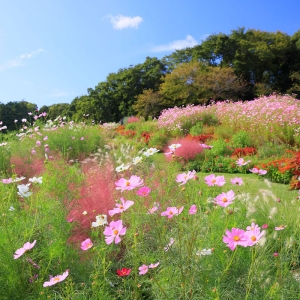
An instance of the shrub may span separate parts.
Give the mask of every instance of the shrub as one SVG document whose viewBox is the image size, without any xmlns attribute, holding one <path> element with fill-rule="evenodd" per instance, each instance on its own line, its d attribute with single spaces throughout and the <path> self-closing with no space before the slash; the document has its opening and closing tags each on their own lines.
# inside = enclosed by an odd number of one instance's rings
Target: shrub
<svg viewBox="0 0 300 300">
<path fill-rule="evenodd" d="M 223 156 L 230 155 L 232 151 L 230 149 L 225 141 L 226 140 L 220 139 L 219 140 L 215 140 L 210 143 L 213 146 L 210 152 L 209 151 L 210 156 Z"/>
<path fill-rule="evenodd" d="M 249 135 L 246 131 L 240 131 L 238 132 L 232 136 L 232 138 L 231 142 L 232 146 L 236 148 L 240 148 L 249 147 L 253 145 L 253 143 L 250 136 Z"/>
<path fill-rule="evenodd" d="M 200 135 L 203 131 L 203 124 L 200 122 L 197 123 L 193 126 L 191 128 L 189 132 L 192 136 L 196 136 Z"/>
</svg>

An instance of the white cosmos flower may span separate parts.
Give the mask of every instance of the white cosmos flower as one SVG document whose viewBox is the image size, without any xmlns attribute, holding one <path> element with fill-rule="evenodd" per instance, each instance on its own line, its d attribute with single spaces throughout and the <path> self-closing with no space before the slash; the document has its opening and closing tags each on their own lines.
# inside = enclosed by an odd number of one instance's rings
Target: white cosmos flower
<svg viewBox="0 0 300 300">
<path fill-rule="evenodd" d="M 29 178 L 29 182 L 42 184 L 42 177 L 37 177 L 39 178 L 36 177 L 32 177 L 34 178 Z"/>
<path fill-rule="evenodd" d="M 116 172 L 121 172 L 126 170 L 129 169 L 130 165 L 124 165 L 124 163 L 123 163 L 119 166 L 115 168 Z"/>
<path fill-rule="evenodd" d="M 159 152 L 159 150 L 155 148 L 150 148 L 146 150 L 143 154 L 147 157 L 151 156 L 155 153 Z"/>
<path fill-rule="evenodd" d="M 103 214 L 101 215 L 97 215 L 96 218 L 96 222 L 92 222 L 92 227 L 96 227 L 106 225 L 104 224 L 108 224 L 107 219 L 107 215 Z"/>
<path fill-rule="evenodd" d="M 25 186 L 25 184 L 19 185 L 17 187 L 19 191 L 17 193 L 19 196 L 24 197 L 28 197 L 33 193 L 28 191 L 30 190 L 29 189 L 30 183 L 26 184 Z"/>
<path fill-rule="evenodd" d="M 133 159 L 133 164 L 135 165 L 141 162 L 143 158 L 141 157 L 143 156 L 138 156 Z"/>
</svg>

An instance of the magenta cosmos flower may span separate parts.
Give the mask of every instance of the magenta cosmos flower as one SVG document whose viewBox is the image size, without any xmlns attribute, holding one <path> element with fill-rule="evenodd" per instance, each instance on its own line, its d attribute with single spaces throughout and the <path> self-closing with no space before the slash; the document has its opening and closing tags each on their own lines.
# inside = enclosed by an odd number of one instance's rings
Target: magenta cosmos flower
<svg viewBox="0 0 300 300">
<path fill-rule="evenodd" d="M 44 282 L 43 287 L 46 287 L 54 285 L 57 283 L 62 281 L 66 279 L 68 276 L 69 274 L 67 269 L 62 275 L 56 275 L 55 277 L 51 276 L 50 277 L 50 281 Z"/>
<path fill-rule="evenodd" d="M 138 190 L 137 190 L 136 194 L 140 196 L 147 196 L 151 191 L 151 189 L 149 187 L 145 186 L 143 187 L 142 187 Z"/>
<path fill-rule="evenodd" d="M 17 249 L 14 255 L 14 259 L 17 259 L 22 256 L 25 252 L 33 248 L 36 243 L 36 240 L 34 240 L 33 243 L 28 242 L 24 244 L 22 248 Z"/>
<path fill-rule="evenodd" d="M 89 239 L 84 240 L 81 244 L 81 249 L 85 251 L 91 248 L 93 245 L 92 241 L 88 238 Z"/>
<path fill-rule="evenodd" d="M 213 174 L 211 174 L 209 175 L 204 178 L 207 185 L 210 186 L 215 186 L 215 185 L 219 186 L 223 186 L 226 182 L 224 178 L 224 176 L 216 176 Z"/>
<path fill-rule="evenodd" d="M 113 210 L 109 210 L 108 213 L 111 216 L 115 215 L 113 214 L 121 213 L 126 210 L 135 203 L 134 202 L 134 201 L 129 200 L 125 200 L 125 199 L 121 197 L 120 199 L 121 203 L 122 204 L 116 204 L 116 206 Z"/>
<path fill-rule="evenodd" d="M 256 244 L 264 234 L 265 233 L 264 231 L 262 232 L 260 231 L 260 227 L 256 224 L 253 221 L 251 225 L 252 226 L 248 226 L 246 231 L 245 234 L 248 240 L 248 246 L 252 246 Z"/>
<path fill-rule="evenodd" d="M 167 210 L 161 213 L 161 216 L 168 216 L 166 217 L 171 218 L 175 215 L 179 215 L 182 211 L 184 207 L 183 206 L 177 209 L 176 207 L 167 207 Z"/>
<path fill-rule="evenodd" d="M 241 186 L 243 183 L 243 182 L 242 178 L 236 177 L 232 179 L 231 178 L 231 183 L 235 185 Z"/>
<path fill-rule="evenodd" d="M 176 182 L 180 183 L 181 182 L 180 186 L 181 185 L 182 185 L 186 183 L 188 179 L 193 179 L 196 173 L 196 171 L 192 170 L 194 171 L 188 171 L 188 173 L 186 173 L 178 174 L 176 178 Z"/>
<path fill-rule="evenodd" d="M 223 207 L 227 207 L 228 205 L 232 204 L 234 199 L 235 199 L 235 195 L 233 191 L 231 189 L 230 191 L 226 193 L 224 191 L 223 193 L 218 195 L 215 199 L 215 201 L 214 203 L 219 205 Z"/>
<path fill-rule="evenodd" d="M 196 214 L 197 212 L 197 207 L 195 204 L 191 206 L 189 210 L 189 214 Z"/>
<path fill-rule="evenodd" d="M 121 190 L 122 193 L 125 190 L 131 190 L 135 188 L 143 185 L 143 181 L 140 177 L 133 175 L 132 175 L 129 180 L 125 179 L 126 178 L 121 178 L 119 181 L 115 182 L 116 188 L 116 190 Z"/>
<path fill-rule="evenodd" d="M 127 227 L 123 227 L 122 219 L 117 221 L 114 221 L 110 222 L 109 226 L 106 226 L 105 231 L 104 229 L 105 241 L 107 244 L 111 244 L 114 240 L 116 245 L 117 244 L 121 241 L 120 235 L 125 235 Z"/>
<path fill-rule="evenodd" d="M 234 250 L 238 244 L 239 245 L 245 247 L 249 246 L 248 245 L 248 238 L 245 234 L 245 231 L 241 229 L 237 228 L 232 228 L 232 231 L 226 230 L 226 234 L 227 235 L 223 236 L 223 242 L 227 244 L 228 247 L 232 250 Z"/>
<path fill-rule="evenodd" d="M 238 166 L 242 166 L 246 165 L 251 162 L 251 160 L 245 161 L 244 158 L 239 158 L 236 162 L 236 163 Z"/>
</svg>

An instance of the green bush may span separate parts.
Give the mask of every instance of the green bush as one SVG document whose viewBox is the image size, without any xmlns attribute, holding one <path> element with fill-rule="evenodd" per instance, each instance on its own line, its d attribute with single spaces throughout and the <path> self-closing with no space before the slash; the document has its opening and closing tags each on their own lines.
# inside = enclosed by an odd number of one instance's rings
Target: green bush
<svg viewBox="0 0 300 300">
<path fill-rule="evenodd" d="M 213 146 L 211 150 L 208 152 L 210 156 L 225 156 L 230 155 L 232 151 L 229 148 L 227 143 L 222 139 L 218 139 L 220 140 L 215 140 L 210 143 Z"/>
<path fill-rule="evenodd" d="M 240 148 L 249 147 L 253 146 L 253 143 L 251 138 L 247 132 L 245 131 L 240 131 L 238 132 L 232 136 L 232 138 L 231 142 L 233 147 L 236 148 Z"/>
<path fill-rule="evenodd" d="M 202 134 L 203 130 L 203 124 L 200 122 L 197 123 L 193 126 L 191 128 L 189 132 L 192 136 L 197 136 L 201 134 Z"/>
</svg>

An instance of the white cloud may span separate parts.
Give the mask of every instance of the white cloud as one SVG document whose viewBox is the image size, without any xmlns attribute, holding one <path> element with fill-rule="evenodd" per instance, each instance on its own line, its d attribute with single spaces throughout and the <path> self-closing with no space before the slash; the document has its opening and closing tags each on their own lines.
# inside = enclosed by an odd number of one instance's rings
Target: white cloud
<svg viewBox="0 0 300 300">
<path fill-rule="evenodd" d="M 12 59 L 0 65 L 0 71 L 4 71 L 3 70 L 12 68 L 19 67 L 24 65 L 24 61 L 32 58 L 41 52 L 45 51 L 42 49 L 38 49 L 38 50 L 30 52 L 30 53 L 23 54 L 14 59 Z"/>
<path fill-rule="evenodd" d="M 197 45 L 198 43 L 191 35 L 187 35 L 185 40 L 176 40 L 168 44 L 163 45 L 155 46 L 152 48 L 152 52 L 164 52 L 169 51 L 180 50 L 189 47 L 193 47 Z"/>
<path fill-rule="evenodd" d="M 143 20 L 144 19 L 139 16 L 132 17 L 120 15 L 115 16 L 110 15 L 106 16 L 110 19 L 111 24 L 112 24 L 114 29 L 119 30 L 121 30 L 127 28 L 138 28 L 139 25 Z"/>
</svg>

